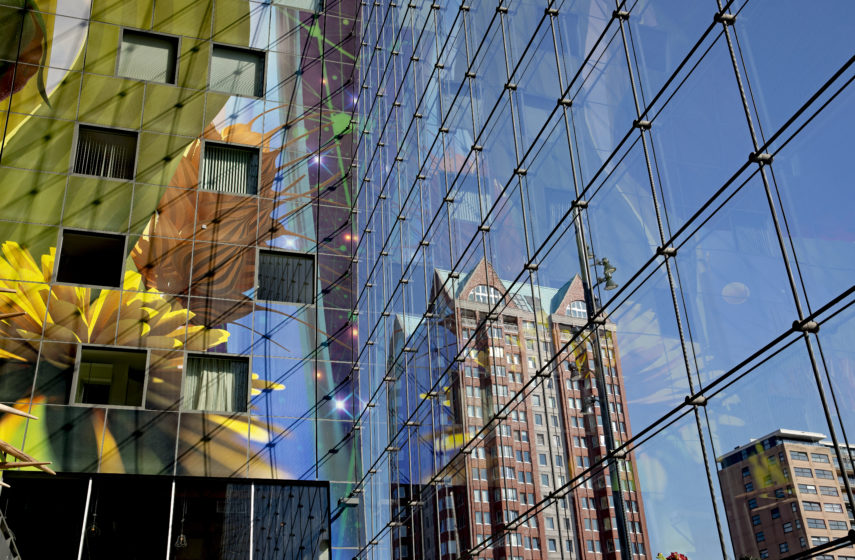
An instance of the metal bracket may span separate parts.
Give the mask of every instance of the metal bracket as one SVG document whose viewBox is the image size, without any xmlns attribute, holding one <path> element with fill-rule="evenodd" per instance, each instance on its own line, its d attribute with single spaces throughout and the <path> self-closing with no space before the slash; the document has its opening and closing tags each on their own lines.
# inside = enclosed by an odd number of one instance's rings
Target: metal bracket
<svg viewBox="0 0 855 560">
<path fill-rule="evenodd" d="M 818 333 L 820 326 L 816 321 L 810 320 L 801 321 L 795 320 L 792 325 L 793 330 L 797 332 L 805 332 L 814 334 Z"/>
<path fill-rule="evenodd" d="M 671 245 L 667 247 L 659 247 L 656 252 L 658 256 L 659 255 L 669 257 L 675 257 L 677 253 L 677 249 Z"/>
<path fill-rule="evenodd" d="M 701 395 L 689 395 L 685 397 L 685 404 L 692 406 L 706 406 L 708 400 L 705 396 Z"/>
<path fill-rule="evenodd" d="M 762 153 L 758 154 L 752 151 L 749 155 L 749 161 L 753 163 L 757 163 L 762 165 L 765 164 L 767 165 L 773 163 L 773 156 L 768 153 Z"/>
<path fill-rule="evenodd" d="M 725 26 L 734 24 L 736 19 L 736 15 L 728 13 L 714 13 L 714 21 L 717 23 L 721 23 L 725 25 Z"/>
</svg>

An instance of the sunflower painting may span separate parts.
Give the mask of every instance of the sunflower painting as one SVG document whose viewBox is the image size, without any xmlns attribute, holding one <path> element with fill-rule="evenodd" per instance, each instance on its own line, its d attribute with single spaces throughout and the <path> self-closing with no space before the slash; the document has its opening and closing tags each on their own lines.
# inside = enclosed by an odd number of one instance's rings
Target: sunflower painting
<svg viewBox="0 0 855 560">
<path fill-rule="evenodd" d="M 104 5 L 83 1 L 25 0 L 0 9 L 4 39 L 0 40 L 0 59 L 18 61 L 0 64 L 0 102 L 6 122 L 0 168 L 0 302 L 0 400 L 41 417 L 39 422 L 0 415 L 0 437 L 67 471 L 350 479 L 355 471 L 352 457 L 318 460 L 349 433 L 346 414 L 323 397 L 340 393 L 341 402 L 353 398 L 348 360 L 351 353 L 349 270 L 352 246 L 348 230 L 352 203 L 347 174 L 351 167 L 350 129 L 353 98 L 348 75 L 354 47 L 350 19 L 327 23 L 322 34 L 312 13 L 289 7 L 238 2 L 177 2 Z M 96 346 L 146 352 L 146 382 L 141 407 L 86 405 L 76 401 L 74 384 L 83 352 Z M 247 409 L 236 412 L 186 410 L 181 404 L 187 359 L 200 354 L 234 355 L 250 361 Z M 121 281 L 117 286 L 73 285 L 56 279 L 65 228 L 103 232 L 126 239 Z M 256 255 L 266 249 L 311 255 L 319 272 L 315 302 L 299 305 L 256 301 Z M 133 79 L 118 74 L 124 27 L 180 36 L 173 83 Z M 134 170 L 121 178 L 96 177 L 75 168 L 75 147 L 81 126 L 120 129 L 137 138 Z M 266 51 L 264 96 L 233 95 L 209 83 L 213 42 Z M 258 150 L 258 191 L 244 194 L 217 191 L 201 183 L 206 146 L 214 144 Z M 313 54 L 308 61 L 293 53 L 308 48 Z"/>
</svg>

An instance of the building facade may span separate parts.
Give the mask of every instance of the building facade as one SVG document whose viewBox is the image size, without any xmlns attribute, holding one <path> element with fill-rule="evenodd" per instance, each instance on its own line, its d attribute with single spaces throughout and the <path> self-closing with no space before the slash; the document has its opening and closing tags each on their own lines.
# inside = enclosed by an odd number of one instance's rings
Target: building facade
<svg viewBox="0 0 855 560">
<path fill-rule="evenodd" d="M 0 0 L 0 401 L 39 418 L 0 416 L 0 439 L 53 464 L 56 487 L 29 472 L 3 475 L 12 486 L 0 499 L 25 556 L 27 531 L 14 527 L 35 516 L 61 518 L 70 557 L 109 555 L 144 520 L 157 524 L 146 557 L 211 557 L 200 543 L 217 543 L 222 557 L 328 556 L 332 558 L 639 558 L 677 551 L 696 559 L 733 557 L 716 456 L 785 424 L 828 435 L 831 455 L 845 465 L 855 388 L 854 250 L 849 162 L 853 118 L 852 2 L 835 0 L 822 9 L 748 1 L 487 0 L 472 2 L 377 0 L 206 0 L 200 1 Z M 22 503 L 15 489 L 68 495 L 71 514 L 43 500 Z M 134 504 L 150 489 L 152 510 L 122 507 L 123 487 Z M 840 496 L 853 502 L 848 476 Z"/>
<path fill-rule="evenodd" d="M 783 558 L 841 539 L 847 540 L 853 517 L 851 506 L 845 498 L 846 492 L 842 477 L 851 477 L 852 463 L 847 458 L 842 469 L 830 443 L 824 434 L 781 429 L 738 448 L 719 458 L 719 472 L 724 504 L 735 555 L 762 558 Z M 855 557 L 855 549 L 848 541 L 843 547 L 814 556 L 818 558 L 845 560 Z"/>
<path fill-rule="evenodd" d="M 49 462 L 60 475 L 54 481 L 8 472 L 2 500 L 21 557 L 270 558 L 331 558 L 355 553 L 356 508 L 339 502 L 359 475 L 358 455 L 353 450 L 353 356 L 349 173 L 353 162 L 350 135 L 359 33 L 356 2 L 152 1 L 31 0 L 0 2 L 0 118 L 3 124 L 0 146 L 0 310 L 1 401 L 38 416 L 38 420 L 0 418 L 0 438 Z M 35 527 L 64 527 L 48 543 Z"/>
</svg>

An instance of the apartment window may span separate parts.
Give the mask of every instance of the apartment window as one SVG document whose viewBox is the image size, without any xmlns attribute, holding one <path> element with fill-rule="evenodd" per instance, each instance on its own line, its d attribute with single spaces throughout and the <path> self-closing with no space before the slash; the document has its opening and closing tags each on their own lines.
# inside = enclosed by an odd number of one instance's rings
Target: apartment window
<svg viewBox="0 0 855 560">
<path fill-rule="evenodd" d="M 747 467 L 743 467 L 741 471 L 743 477 L 751 476 L 750 475 L 750 468 L 746 466 Z"/>
<path fill-rule="evenodd" d="M 146 351 L 113 349 L 92 347 L 82 347 L 75 400 L 76 403 L 128 406 L 141 406 L 143 401 L 147 355 Z"/>
<path fill-rule="evenodd" d="M 797 477 L 813 478 L 812 472 L 810 468 L 795 467 L 794 470 Z"/>
<path fill-rule="evenodd" d="M 752 515 L 752 523 L 755 527 L 756 526 L 761 524 L 761 520 L 760 515 Z"/>
<path fill-rule="evenodd" d="M 817 494 L 817 490 L 815 485 L 802 484 L 798 484 L 798 488 L 801 493 L 813 494 Z"/>
<path fill-rule="evenodd" d="M 820 486 L 820 492 L 822 495 L 831 496 L 838 496 L 839 492 L 837 488 L 833 487 L 825 486 Z"/>
<path fill-rule="evenodd" d="M 200 184 L 205 189 L 236 194 L 253 195 L 258 193 L 259 172 L 259 149 L 255 147 L 240 146 L 206 141 L 204 145 Z"/>
<path fill-rule="evenodd" d="M 763 559 L 767 559 L 769 555 L 768 554 L 768 550 L 766 549 L 762 549 L 758 552 L 760 553 L 760 558 Z"/>
<path fill-rule="evenodd" d="M 776 488 L 774 492 L 775 497 L 779 499 L 782 499 L 786 497 L 784 488 Z"/>
<path fill-rule="evenodd" d="M 747 500 L 747 504 L 749 508 L 749 509 L 753 509 L 757 508 L 757 500 L 754 498 Z"/>
<path fill-rule="evenodd" d="M 765 536 L 763 531 L 760 531 L 755 534 L 756 540 L 757 542 L 761 542 L 765 541 Z"/>
<path fill-rule="evenodd" d="M 128 29 L 122 31 L 121 44 L 118 63 L 118 75 L 129 78 L 173 84 L 176 82 L 176 66 L 178 47 L 178 39 L 174 37 Z"/>
<path fill-rule="evenodd" d="M 848 529 L 847 523 L 845 521 L 833 520 L 829 520 L 828 525 L 829 529 L 834 530 L 847 531 Z"/>
<path fill-rule="evenodd" d="M 803 501 L 802 504 L 805 511 L 821 511 L 820 503 L 811 501 Z"/>
<path fill-rule="evenodd" d="M 811 536 L 811 545 L 813 546 L 817 546 L 828 543 L 830 541 L 830 537 L 817 536 L 813 536 L 812 538 Z"/>
<path fill-rule="evenodd" d="M 86 125 L 80 125 L 78 130 L 74 168 L 73 172 L 78 174 L 119 179 L 134 179 L 137 139 L 137 133 L 133 132 Z"/>
<path fill-rule="evenodd" d="M 829 463 L 829 459 L 827 455 L 816 453 L 811 453 L 811 459 L 813 462 L 824 463 Z"/>
<path fill-rule="evenodd" d="M 788 552 L 789 548 L 788 545 L 789 544 L 785 542 L 783 543 L 779 543 L 779 552 L 782 553 Z"/>
<path fill-rule="evenodd" d="M 110 287 L 121 287 L 122 269 L 125 256 L 125 237 L 120 235 L 107 234 L 84 231 L 65 230 L 63 233 L 56 280 L 60 282 Z"/>
<path fill-rule="evenodd" d="M 792 532 L 793 528 L 791 522 L 787 522 L 783 524 L 783 532 L 786 533 Z"/>
<path fill-rule="evenodd" d="M 833 480 L 834 478 L 833 473 L 829 470 L 817 468 L 815 470 L 815 474 L 816 478 Z"/>
<path fill-rule="evenodd" d="M 790 451 L 790 456 L 792 460 L 808 461 L 808 457 L 807 453 L 799 451 Z"/>
<path fill-rule="evenodd" d="M 825 529 L 826 525 L 823 519 L 811 518 L 807 518 L 807 527 L 815 529 Z"/>
<path fill-rule="evenodd" d="M 249 373 L 248 360 L 244 358 L 229 358 L 198 355 L 200 356 L 188 356 L 184 376 L 182 410 L 202 410 L 228 412 L 247 412 Z"/>
<path fill-rule="evenodd" d="M 744 485 L 745 492 L 751 492 L 754 490 L 753 483 L 749 482 Z"/>
<path fill-rule="evenodd" d="M 311 304 L 314 300 L 314 282 L 315 274 L 314 259 L 310 255 L 286 253 L 278 251 L 260 250 L 259 254 L 258 271 L 258 290 L 256 296 L 259 300 L 306 304 Z"/>
<path fill-rule="evenodd" d="M 547 541 L 548 547 L 548 551 L 553 552 L 557 551 L 557 544 L 555 539 L 548 539 Z"/>
<path fill-rule="evenodd" d="M 212 52 L 210 84 L 210 89 L 235 95 L 242 95 L 256 97 L 262 97 L 264 89 L 264 56 L 262 52 L 214 44 Z"/>
<path fill-rule="evenodd" d="M 585 302 L 581 300 L 575 300 L 568 305 L 566 309 L 566 314 L 574 318 L 579 318 L 583 319 L 587 318 L 587 308 Z"/>
<path fill-rule="evenodd" d="M 833 503 L 824 503 L 823 506 L 825 511 L 835 513 L 843 513 L 843 508 L 841 504 Z M 819 512 L 819 509 L 815 510 Z"/>
</svg>

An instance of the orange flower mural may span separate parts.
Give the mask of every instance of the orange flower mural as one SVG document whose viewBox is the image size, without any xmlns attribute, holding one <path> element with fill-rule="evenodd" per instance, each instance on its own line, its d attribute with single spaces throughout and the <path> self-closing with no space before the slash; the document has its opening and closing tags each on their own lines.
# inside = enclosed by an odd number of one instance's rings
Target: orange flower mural
<svg viewBox="0 0 855 560">
<path fill-rule="evenodd" d="M 189 288 L 191 295 L 202 295 L 206 298 L 191 298 L 189 306 L 197 323 L 210 326 L 231 322 L 247 314 L 250 308 L 240 303 L 252 301 L 243 294 L 253 289 L 255 245 L 287 235 L 314 242 L 312 238 L 287 229 L 283 223 L 290 216 L 305 210 L 313 202 L 314 194 L 297 191 L 298 184 L 307 180 L 307 173 L 292 174 L 287 182 L 277 186 L 276 178 L 311 157 L 312 153 L 303 153 L 290 159 L 286 158 L 289 146 L 303 140 L 317 130 L 309 130 L 292 138 L 281 147 L 271 148 L 271 138 L 283 128 L 264 134 L 252 131 L 253 121 L 226 126 L 220 132 L 212 125 L 188 148 L 156 210 L 131 254 L 147 287 L 167 291 L 170 286 L 180 286 L 178 294 Z M 202 152 L 202 139 L 261 147 L 259 197 L 238 196 L 199 189 L 199 169 Z M 285 128 L 291 128 L 311 118 L 304 116 L 289 123 Z M 273 218 L 285 204 L 292 207 L 277 219 Z M 208 244 L 227 239 L 230 244 Z M 195 245 L 188 240 L 195 237 Z"/>
</svg>

